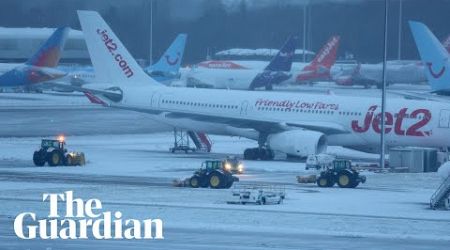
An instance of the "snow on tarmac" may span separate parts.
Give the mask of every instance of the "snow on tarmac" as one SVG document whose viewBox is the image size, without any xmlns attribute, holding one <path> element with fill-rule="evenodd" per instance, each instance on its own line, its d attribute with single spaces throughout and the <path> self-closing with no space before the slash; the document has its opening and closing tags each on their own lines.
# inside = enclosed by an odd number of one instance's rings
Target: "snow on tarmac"
<svg viewBox="0 0 450 250">
<path fill-rule="evenodd" d="M 428 209 L 429 198 L 441 180 L 436 173 L 410 174 L 406 173 L 386 174 L 365 173 L 368 177 L 367 183 L 360 185 L 357 189 L 319 188 L 312 184 L 301 185 L 296 183 L 295 175 L 304 172 L 304 163 L 279 161 L 268 162 L 256 161 L 245 161 L 246 173 L 240 176 L 241 184 L 277 184 L 286 187 L 287 197 L 283 205 L 259 206 L 246 206 L 225 204 L 231 198 L 230 190 L 223 190 L 176 188 L 170 187 L 171 179 L 189 177 L 194 169 L 198 168 L 203 160 L 210 158 L 219 158 L 229 154 L 240 154 L 244 148 L 253 146 L 254 142 L 247 139 L 217 136 L 213 136 L 214 150 L 213 154 L 172 154 L 167 151 L 173 139 L 169 132 L 149 135 L 119 135 L 75 136 L 66 138 L 68 149 L 85 152 L 88 162 L 85 167 L 34 167 L 31 160 L 32 152 L 39 146 L 40 138 L 0 138 L 0 171 L 20 179 L 20 175 L 35 176 L 35 182 L 30 184 L 23 180 L 16 181 L 0 178 L 0 197 L 27 197 L 34 206 L 42 205 L 31 201 L 38 201 L 43 192 L 50 190 L 74 190 L 75 194 L 88 198 L 99 197 L 108 209 L 120 210 L 132 217 L 158 216 L 164 219 L 168 227 L 189 228 L 194 220 L 194 226 L 225 230 L 229 229 L 256 232 L 267 232 L 273 229 L 273 225 L 278 225 L 277 232 L 324 234 L 327 235 L 390 238 L 403 238 L 445 240 L 450 241 L 450 214 L 446 211 L 435 211 Z M 18 213 L 17 209 L 12 209 L 13 203 L 6 203 L 0 210 L 1 215 Z M 133 186 L 133 180 L 153 180 L 157 181 L 148 185 Z M 58 181 L 59 176 L 66 178 L 73 177 L 68 183 Z M 236 217 L 240 220 L 230 220 L 226 217 Z M 128 176 L 131 183 L 122 180 Z M 224 215 L 217 218 L 216 213 Z"/>
</svg>

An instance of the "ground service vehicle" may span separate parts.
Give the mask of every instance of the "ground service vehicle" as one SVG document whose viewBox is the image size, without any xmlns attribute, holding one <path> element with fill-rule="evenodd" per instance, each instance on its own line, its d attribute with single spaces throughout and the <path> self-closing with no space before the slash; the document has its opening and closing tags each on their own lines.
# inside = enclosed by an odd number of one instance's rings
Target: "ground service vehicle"
<svg viewBox="0 0 450 250">
<path fill-rule="evenodd" d="M 340 188 L 353 188 L 357 187 L 361 183 L 365 183 L 366 177 L 359 174 L 359 172 L 354 169 L 351 164 L 351 160 L 337 159 L 333 161 L 332 167 L 327 167 L 322 171 L 317 179 L 317 185 L 320 187 L 332 187 L 336 182 Z"/>
<path fill-rule="evenodd" d="M 243 174 L 244 170 L 244 166 L 243 163 L 236 157 L 232 156 L 231 157 L 227 157 L 223 162 L 224 168 L 228 171 L 230 171 L 235 174 Z"/>
<path fill-rule="evenodd" d="M 58 140 L 52 139 L 42 139 L 40 148 L 34 152 L 33 157 L 33 161 L 36 166 L 44 166 L 47 161 L 49 166 L 59 166 L 63 165 L 70 166 L 80 166 L 85 165 L 85 158 L 84 153 L 74 152 L 67 152 L 67 149 L 65 147 L 65 141 L 63 137 L 58 138 Z"/>
<path fill-rule="evenodd" d="M 224 188 L 230 188 L 235 181 L 239 181 L 239 179 L 233 175 L 231 171 L 226 169 L 224 165 L 224 161 L 218 160 L 208 160 L 203 162 L 200 168 L 194 174 L 189 180 L 189 186 L 195 188 L 201 187 L 205 188 L 209 186 L 210 187 L 215 189 Z"/>
<path fill-rule="evenodd" d="M 281 204 L 285 198 L 286 194 L 284 188 L 269 186 L 239 186 L 239 188 L 234 189 L 232 193 L 233 201 L 227 202 L 230 204 L 255 204 L 259 205 L 274 204 Z"/>
<path fill-rule="evenodd" d="M 328 165 L 332 165 L 333 160 L 337 159 L 336 158 L 335 156 L 326 154 L 312 154 L 307 156 L 305 168 L 306 170 L 313 169 L 319 170 L 325 166 Z"/>
</svg>

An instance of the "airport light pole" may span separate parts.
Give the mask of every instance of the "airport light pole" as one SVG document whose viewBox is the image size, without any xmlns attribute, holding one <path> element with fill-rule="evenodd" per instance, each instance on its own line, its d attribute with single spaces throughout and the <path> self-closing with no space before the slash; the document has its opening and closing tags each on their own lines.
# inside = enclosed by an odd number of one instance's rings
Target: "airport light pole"
<svg viewBox="0 0 450 250">
<path fill-rule="evenodd" d="M 398 60 L 401 60 L 401 51 L 402 33 L 402 25 L 403 7 L 403 0 L 399 0 L 399 12 L 398 29 L 398 57 L 397 55 Z"/>
<path fill-rule="evenodd" d="M 152 65 L 153 63 L 153 0 L 150 0 L 150 43 L 149 60 L 149 65 Z"/>
<path fill-rule="evenodd" d="M 303 7 L 303 62 L 306 62 L 306 26 L 306 13 L 307 3 L 305 3 Z"/>
<path fill-rule="evenodd" d="M 387 45 L 388 39 L 387 41 L 388 32 L 387 34 L 388 28 L 388 0 L 385 0 L 385 9 L 384 32 L 384 43 L 383 41 L 384 49 L 383 63 L 382 78 L 383 76 L 382 85 L 382 92 L 381 115 L 381 124 L 380 143 L 381 150 L 380 161 L 380 165 L 381 169 L 385 169 L 385 150 L 386 152 L 385 143 L 385 117 L 386 95 L 386 86 L 387 74 L 386 70 L 387 66 Z"/>
</svg>

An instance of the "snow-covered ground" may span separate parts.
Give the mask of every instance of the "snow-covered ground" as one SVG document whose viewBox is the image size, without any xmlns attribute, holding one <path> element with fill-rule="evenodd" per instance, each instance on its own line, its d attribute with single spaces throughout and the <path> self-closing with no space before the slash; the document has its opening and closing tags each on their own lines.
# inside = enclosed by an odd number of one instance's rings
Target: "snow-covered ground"
<svg viewBox="0 0 450 250">
<path fill-rule="evenodd" d="M 356 248 L 379 249 L 447 249 L 450 244 L 450 211 L 430 210 L 427 203 L 441 181 L 437 173 L 410 174 L 406 173 L 388 173 L 380 174 L 365 172 L 368 181 L 355 189 L 319 188 L 313 184 L 297 184 L 295 176 L 305 172 L 303 163 L 278 160 L 272 162 L 244 161 L 246 172 L 239 176 L 241 184 L 271 184 L 283 186 L 288 194 L 282 205 L 230 205 L 225 202 L 231 198 L 230 190 L 178 188 L 171 186 L 173 179 L 189 177 L 205 159 L 224 157 L 231 154 L 241 155 L 245 148 L 255 146 L 255 141 L 234 137 L 210 136 L 214 143 L 213 153 L 175 154 L 167 152 L 173 141 L 173 135 L 150 123 L 146 123 L 147 116 L 129 116 L 129 112 L 117 113 L 98 109 L 82 103 L 84 98 L 80 96 L 51 95 L 48 99 L 45 95 L 25 94 L 9 94 L 0 96 L 0 114 L 7 114 L 0 124 L 0 200 L 0 249 L 212 249 L 352 249 Z M 13 234 L 12 221 L 17 214 L 27 211 L 34 211 L 41 217 L 48 216 L 48 203 L 42 202 L 42 193 L 63 192 L 73 189 L 75 196 L 86 199 L 95 198 L 102 200 L 105 210 L 121 211 L 125 218 L 163 218 L 165 241 L 21 241 Z M 35 167 L 32 162 L 32 153 L 39 145 L 41 136 L 49 132 L 40 122 L 48 122 L 47 118 L 56 120 L 46 126 L 60 126 L 61 131 L 68 130 L 73 132 L 67 138 L 68 149 L 85 152 L 88 164 L 83 167 Z M 331 152 L 367 159 L 376 159 L 375 155 L 357 153 L 332 146 Z M 53 108 L 56 103 L 66 103 L 73 117 L 57 120 L 54 114 L 42 115 L 47 110 L 64 115 L 66 107 Z M 26 107 L 21 110 L 10 111 L 8 105 Z M 25 97 L 43 100 L 37 102 L 30 99 L 19 99 Z M 85 132 L 97 127 L 94 134 Z M 28 107 L 34 105 L 35 109 L 28 112 Z M 108 124 L 115 125 L 107 129 Z"/>
<path fill-rule="evenodd" d="M 295 235 L 312 235 L 303 240 L 311 241 L 317 237 L 348 237 L 349 244 L 355 236 L 361 240 L 377 241 L 394 240 L 396 245 L 413 240 L 439 248 L 442 242 L 450 243 L 450 214 L 446 211 L 429 210 L 427 202 L 440 180 L 436 173 L 413 174 L 400 173 L 394 174 L 383 174 L 365 173 L 369 181 L 356 189 L 341 189 L 337 188 L 321 189 L 312 184 L 302 185 L 296 183 L 295 176 L 304 171 L 304 163 L 277 161 L 271 162 L 245 161 L 246 173 L 240 176 L 241 184 L 277 184 L 286 187 L 287 197 L 282 205 L 255 206 L 230 205 L 225 202 L 231 198 L 230 190 L 193 189 L 171 187 L 172 179 L 188 177 L 206 158 L 219 158 L 229 154 L 240 154 L 244 148 L 254 143 L 245 139 L 213 136 L 214 150 L 213 154 L 172 154 L 167 151 L 173 136 L 169 133 L 158 134 L 77 136 L 67 138 L 68 148 L 86 152 L 88 163 L 85 167 L 34 167 L 30 156 L 39 143 L 40 137 L 0 138 L 0 198 L 3 202 L 0 208 L 0 215 L 13 218 L 20 212 L 33 210 L 43 217 L 48 213 L 48 205 L 40 201 L 42 193 L 74 190 L 75 195 L 85 198 L 100 198 L 106 210 L 121 211 L 130 218 L 163 218 L 167 236 L 178 230 L 192 231 L 201 230 L 216 232 L 238 232 L 255 236 L 274 233 L 286 236 L 293 246 L 302 240 Z M 184 240 L 167 238 L 168 244 Z M 257 237 L 252 240 L 256 243 L 264 240 Z M 254 246 L 253 242 L 241 245 Z M 190 237 L 199 237 L 194 232 Z"/>
</svg>

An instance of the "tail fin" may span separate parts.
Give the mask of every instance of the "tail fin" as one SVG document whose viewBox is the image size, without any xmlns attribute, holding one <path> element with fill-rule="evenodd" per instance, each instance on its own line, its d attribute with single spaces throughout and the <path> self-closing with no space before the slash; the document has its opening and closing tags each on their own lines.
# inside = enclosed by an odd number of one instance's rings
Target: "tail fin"
<svg viewBox="0 0 450 250">
<path fill-rule="evenodd" d="M 413 21 L 409 21 L 410 27 L 414 38 L 422 61 L 423 61 L 427 78 L 432 89 L 435 92 L 446 91 L 444 90 L 450 89 L 450 74 L 447 69 L 449 65 L 448 60 L 449 55 L 447 51 L 433 34 L 428 28 L 427 26 L 422 23 Z"/>
<path fill-rule="evenodd" d="M 127 50 L 111 29 L 97 12 L 93 11 L 77 11 L 93 66 L 96 73 L 96 78 L 98 81 L 112 83 L 120 85 L 130 83 L 136 84 L 137 83 L 151 84 L 157 86 L 163 86 L 147 75 Z"/>
<path fill-rule="evenodd" d="M 291 69 L 293 59 L 295 52 L 296 37 L 292 36 L 290 36 L 280 50 L 276 55 L 271 61 L 265 69 L 265 70 L 270 71 L 290 71 Z"/>
<path fill-rule="evenodd" d="M 158 62 L 146 68 L 147 71 L 152 71 L 165 72 L 173 74 L 177 74 L 181 65 L 182 60 L 184 53 L 187 36 L 187 34 L 179 34 L 169 47 L 161 57 Z"/>
<path fill-rule="evenodd" d="M 330 69 L 334 64 L 336 60 L 337 52 L 340 40 L 340 36 L 332 36 L 311 62 L 303 68 L 301 72 L 297 76 L 295 81 L 300 82 L 311 81 L 321 79 L 330 79 Z"/>
<path fill-rule="evenodd" d="M 325 45 L 319 52 L 310 64 L 310 65 L 315 66 L 321 66 L 329 69 L 330 68 L 332 67 L 336 60 L 337 52 L 339 46 L 340 38 L 339 36 L 332 36 Z"/>
<path fill-rule="evenodd" d="M 443 40 L 442 44 L 449 54 L 450 52 L 450 36 L 449 34 L 445 40 Z"/>
<path fill-rule="evenodd" d="M 70 29 L 67 27 L 63 27 L 55 30 L 54 32 L 40 48 L 25 64 L 30 66 L 45 67 L 55 67 L 58 65 L 65 43 L 68 33 Z"/>
</svg>

